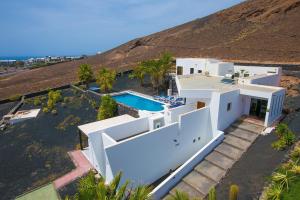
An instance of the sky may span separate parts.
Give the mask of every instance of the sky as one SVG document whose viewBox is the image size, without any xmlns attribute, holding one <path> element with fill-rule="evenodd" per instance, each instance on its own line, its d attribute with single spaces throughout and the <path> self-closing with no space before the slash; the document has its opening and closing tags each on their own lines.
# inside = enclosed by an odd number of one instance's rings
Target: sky
<svg viewBox="0 0 300 200">
<path fill-rule="evenodd" d="M 243 0 L 0 0 L 0 56 L 25 56 L 68 55 L 92 55 L 98 52 L 103 52 L 135 38 L 140 37 L 202 17 L 239 3 Z"/>
</svg>

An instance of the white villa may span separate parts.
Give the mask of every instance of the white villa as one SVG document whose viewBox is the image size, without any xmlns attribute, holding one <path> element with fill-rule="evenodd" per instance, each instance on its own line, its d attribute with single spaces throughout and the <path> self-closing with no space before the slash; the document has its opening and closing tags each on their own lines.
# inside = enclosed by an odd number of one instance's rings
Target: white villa
<svg viewBox="0 0 300 200">
<path fill-rule="evenodd" d="M 250 117 L 260 121 L 262 125 L 266 127 L 270 126 L 281 116 L 285 93 L 285 88 L 278 87 L 281 74 L 281 68 L 276 67 L 242 66 L 213 59 L 180 58 L 176 59 L 176 83 L 178 91 L 177 97 L 185 98 L 185 104 L 172 108 L 164 103 L 162 111 L 140 110 L 140 118 L 135 118 L 129 115 L 124 115 L 79 126 L 80 132 L 87 136 L 87 143 L 82 150 L 84 154 L 97 171 L 110 182 L 118 171 L 123 171 L 123 180 L 130 179 L 134 185 L 143 184 L 152 184 L 156 186 L 152 194 L 157 198 L 161 198 L 190 170 L 192 165 L 200 161 L 222 141 L 224 137 L 223 131 L 242 116 Z M 153 98 L 131 92 L 128 94 L 157 103 Z"/>
</svg>

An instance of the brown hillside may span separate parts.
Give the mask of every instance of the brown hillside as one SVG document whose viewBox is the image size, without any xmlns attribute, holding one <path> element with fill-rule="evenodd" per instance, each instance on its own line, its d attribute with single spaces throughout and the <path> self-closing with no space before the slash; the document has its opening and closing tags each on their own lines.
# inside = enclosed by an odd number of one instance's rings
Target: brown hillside
<svg viewBox="0 0 300 200">
<path fill-rule="evenodd" d="M 177 57 L 212 57 L 226 60 L 244 62 L 287 63 L 300 63 L 300 0 L 250 0 L 230 8 L 200 19 L 144 37 L 133 40 L 100 55 L 92 56 L 84 60 L 60 64 L 28 71 L 17 74 L 7 79 L 0 80 L 0 98 L 3 99 L 15 93 L 24 93 L 61 85 L 77 81 L 77 77 L 76 73 L 78 65 L 82 63 L 88 63 L 93 65 L 95 69 L 103 65 L 124 70 L 134 65 L 141 60 L 157 57 L 161 52 L 166 51 L 172 52 Z"/>
</svg>

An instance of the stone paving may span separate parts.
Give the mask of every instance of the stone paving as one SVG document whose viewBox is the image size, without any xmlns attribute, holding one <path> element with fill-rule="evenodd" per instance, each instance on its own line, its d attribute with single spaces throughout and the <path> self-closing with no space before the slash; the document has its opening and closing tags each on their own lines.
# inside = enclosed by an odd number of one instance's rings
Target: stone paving
<svg viewBox="0 0 300 200">
<path fill-rule="evenodd" d="M 89 172 L 92 168 L 92 166 L 80 150 L 76 150 L 76 151 L 69 152 L 69 154 L 76 167 L 76 169 L 75 169 L 61 177 L 57 179 L 53 182 L 55 188 L 58 189 L 59 189 L 65 186 L 78 178 L 82 177 L 83 176 Z"/>
<path fill-rule="evenodd" d="M 227 172 L 242 155 L 251 145 L 256 139 L 264 128 L 265 127 L 259 125 L 244 121 L 239 121 L 232 124 L 225 132 L 225 138 L 221 144 L 219 145 L 202 161 L 173 188 L 165 198 L 166 200 L 169 196 L 174 195 L 176 190 L 180 191 L 185 192 L 192 198 L 202 198 L 206 197 L 208 193 L 210 188 L 216 186 L 220 182 Z"/>
</svg>

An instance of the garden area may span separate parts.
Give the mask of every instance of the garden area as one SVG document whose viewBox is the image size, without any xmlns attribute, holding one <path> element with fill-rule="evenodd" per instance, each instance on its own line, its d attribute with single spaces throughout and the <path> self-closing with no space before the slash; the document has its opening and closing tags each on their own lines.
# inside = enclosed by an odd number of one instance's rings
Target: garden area
<svg viewBox="0 0 300 200">
<path fill-rule="evenodd" d="M 9 125 L 6 129 L 0 132 L 0 168 L 1 172 L 0 183 L 0 196 L 5 199 L 10 199 L 25 192 L 48 183 L 65 174 L 75 168 L 67 153 L 67 152 L 80 148 L 78 134 L 78 130 L 77 126 L 86 123 L 96 121 L 98 110 L 100 106 L 100 96 L 93 96 L 85 95 L 78 90 L 71 88 L 55 91 L 50 90 L 47 94 L 25 99 L 25 103 L 18 110 L 41 109 L 37 117 L 33 119 L 26 120 L 13 125 Z M 142 87 L 139 80 L 131 77 L 131 73 L 123 73 L 115 76 L 112 86 L 108 92 L 116 92 L 126 90 L 132 90 L 150 95 L 156 94 L 157 90 L 152 87 L 150 77 L 146 75 L 143 77 L 144 82 Z M 0 105 L 1 117 L 9 112 L 12 107 L 17 104 L 17 101 L 6 103 Z M 98 86 L 97 82 L 90 82 L 89 87 L 94 86 Z M 84 84 L 79 87 L 85 88 Z M 103 118 L 98 116 L 99 119 Z"/>
<path fill-rule="evenodd" d="M 109 106 L 100 105 L 100 95 L 90 95 L 72 87 L 69 88 L 60 90 L 49 90 L 43 95 L 33 97 L 25 99 L 24 103 L 19 110 L 41 109 L 36 118 L 26 120 L 12 125 L 8 125 L 5 129 L 0 131 L 0 169 L 1 173 L 0 180 L 0 196 L 4 199 L 11 199 L 23 193 L 51 182 L 74 169 L 75 167 L 69 157 L 68 152 L 80 148 L 78 132 L 77 126 L 83 124 L 107 118 L 116 115 L 115 110 L 108 110 Z M 80 66 L 78 72 L 79 79 L 81 83 L 80 88 L 85 89 L 95 86 L 100 88 L 99 93 L 119 92 L 125 90 L 132 90 L 150 95 L 165 93 L 164 80 L 167 68 L 171 68 L 171 56 L 166 54 L 160 60 L 156 61 L 153 60 L 142 63 L 135 71 L 131 72 L 117 73 L 111 70 L 103 69 L 96 73 L 92 72 L 91 66 L 85 65 Z M 18 103 L 18 97 L 13 101 L 0 104 L 0 116 L 1 118 L 6 114 Z M 114 103 L 110 97 L 105 99 L 106 104 L 110 105 Z M 64 195 L 68 194 L 68 188 L 64 188 L 60 192 Z M 153 65 L 150 71 L 145 71 L 149 64 Z M 112 115 L 107 113 L 112 111 Z"/>
<path fill-rule="evenodd" d="M 0 182 L 0 194 L 2 199 L 10 199 L 27 191 L 52 181 L 75 168 L 67 153 L 67 152 L 79 148 L 79 141 L 77 131 L 77 125 L 95 121 L 97 113 L 94 101 L 88 99 L 76 90 L 72 89 L 66 89 L 61 91 L 61 98 L 56 102 L 49 102 L 48 95 L 36 97 L 30 99 L 26 99 L 24 105 L 19 109 L 22 110 L 41 108 L 41 110 L 36 118 L 20 122 L 14 125 L 10 125 L 4 130 L 0 132 L 0 169 L 1 173 Z M 9 104 L 2 104 L 0 107 L 6 108 Z"/>
</svg>

